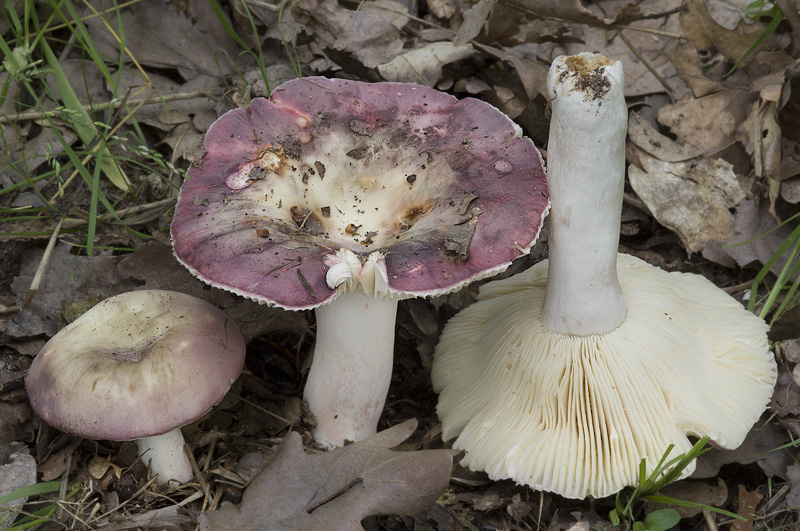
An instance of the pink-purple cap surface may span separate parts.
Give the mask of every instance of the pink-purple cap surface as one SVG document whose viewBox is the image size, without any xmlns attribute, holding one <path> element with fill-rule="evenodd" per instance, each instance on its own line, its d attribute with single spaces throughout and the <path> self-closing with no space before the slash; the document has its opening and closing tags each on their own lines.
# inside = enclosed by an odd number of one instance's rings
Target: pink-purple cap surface
<svg viewBox="0 0 800 531">
<path fill-rule="evenodd" d="M 502 271 L 516 258 L 528 252 L 538 236 L 549 202 L 542 160 L 537 149 L 504 114 L 485 102 L 469 98 L 462 100 L 424 86 L 400 83 L 370 83 L 315 77 L 289 81 L 274 91 L 270 99 L 254 98 L 250 107 L 229 111 L 211 126 L 205 137 L 205 154 L 200 168 L 191 168 L 181 191 L 171 229 L 175 256 L 204 282 L 259 301 L 291 309 L 313 308 L 334 299 L 337 290 L 327 284 L 325 257 L 347 248 L 363 261 L 376 252 L 385 266 L 388 291 L 400 297 L 431 295 L 451 291 L 475 279 Z"/>
</svg>

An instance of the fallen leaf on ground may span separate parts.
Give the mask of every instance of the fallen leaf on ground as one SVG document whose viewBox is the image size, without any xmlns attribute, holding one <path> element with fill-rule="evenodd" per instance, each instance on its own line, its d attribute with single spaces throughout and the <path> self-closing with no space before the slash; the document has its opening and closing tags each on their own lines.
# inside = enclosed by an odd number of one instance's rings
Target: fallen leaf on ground
<svg viewBox="0 0 800 531">
<path fill-rule="evenodd" d="M 191 79 L 200 74 L 215 76 L 232 73 L 235 66 L 242 70 L 247 69 L 252 62 L 250 54 L 241 54 L 234 40 L 225 30 L 214 11 L 211 3 L 204 0 L 191 0 L 180 3 L 180 9 L 176 3 L 146 2 L 133 5 L 117 20 L 110 21 L 110 25 L 116 32 L 118 23 L 124 26 L 126 50 L 142 65 L 168 69 L 176 68 L 185 80 Z M 101 18 L 92 18 L 87 21 L 90 33 L 101 54 L 110 57 L 119 57 L 119 41 L 109 31 Z"/>
<path fill-rule="evenodd" d="M 702 150 L 691 144 L 682 144 L 662 134 L 640 114 L 634 111 L 630 113 L 629 118 L 628 131 L 629 139 L 638 147 L 662 161 L 669 162 L 683 162 L 697 157 L 702 154 Z"/>
<path fill-rule="evenodd" d="M 700 251 L 710 245 L 721 245 L 734 235 L 734 219 L 729 210 L 746 199 L 731 164 L 721 159 L 697 159 L 681 162 L 666 162 L 637 149 L 636 164 L 630 164 L 628 169 L 630 182 L 636 193 L 646 204 L 658 222 L 677 233 L 685 247 L 691 252 Z"/>
<path fill-rule="evenodd" d="M 0 448 L 0 498 L 22 488 L 36 483 L 36 462 L 23 443 L 14 442 L 7 446 Z M 9 524 L 14 521 L 19 511 L 26 502 L 27 496 L 0 505 L 0 524 Z"/>
<path fill-rule="evenodd" d="M 742 90 L 728 89 L 723 91 L 696 99 L 688 95 L 676 103 L 663 106 L 658 112 L 658 121 L 670 129 L 682 143 L 693 144 L 708 154 L 716 152 L 734 143 L 736 128 L 747 116 L 755 96 Z"/>
<path fill-rule="evenodd" d="M 474 49 L 468 44 L 457 46 L 450 42 L 437 42 L 428 44 L 420 48 L 403 53 L 387 63 L 378 66 L 378 70 L 383 78 L 387 81 L 404 82 L 411 82 L 432 87 L 439 81 L 442 73 L 442 67 L 446 64 L 466 58 L 474 53 Z"/>
<path fill-rule="evenodd" d="M 791 484 L 791 489 L 786 498 L 786 504 L 791 507 L 796 507 L 800 506 L 800 465 L 796 464 L 787 467 L 786 474 Z"/>
<path fill-rule="evenodd" d="M 340 6 L 336 3 L 319 0 L 298 0 L 292 4 L 291 11 L 296 20 L 305 26 L 305 30 L 310 33 L 330 58 L 343 67 L 368 76 L 371 69 L 391 61 L 402 52 L 403 46 L 400 32 L 386 17 L 367 10 L 352 11 Z"/>
<path fill-rule="evenodd" d="M 78 256 L 71 254 L 72 246 L 65 243 L 59 243 L 55 247 L 37 294 L 26 308 L 17 313 L 8 323 L 7 334 L 15 338 L 34 336 L 41 334 L 52 336 L 58 331 L 62 301 L 87 300 L 93 297 L 106 298 L 135 288 L 136 284 L 121 278 L 116 271 L 116 264 L 119 258 L 110 255 Z M 12 283 L 12 289 L 20 303 L 24 300 L 43 255 L 44 249 L 33 249 L 25 253 L 19 275 Z"/>
<path fill-rule="evenodd" d="M 300 435 L 295 432 L 289 433 L 279 450 L 269 463 L 254 479 L 245 492 L 240 509 L 227 505 L 216 511 L 203 513 L 200 518 L 200 529 L 204 531 L 226 531 L 230 529 L 267 529 L 274 531 L 335 529 L 339 531 L 362 530 L 361 520 L 370 515 L 383 514 L 412 515 L 434 503 L 448 485 L 454 450 L 427 450 L 411 452 L 401 452 L 390 450 L 411 436 L 416 427 L 416 421 L 409 420 L 357 443 L 328 452 L 310 455 L 305 453 Z"/>
<path fill-rule="evenodd" d="M 754 520 L 756 509 L 762 498 L 761 494 L 755 491 L 748 491 L 744 484 L 739 484 L 738 495 L 738 514 L 748 520 L 746 521 L 734 521 L 731 528 L 735 531 L 753 531 L 754 527 Z"/>
</svg>

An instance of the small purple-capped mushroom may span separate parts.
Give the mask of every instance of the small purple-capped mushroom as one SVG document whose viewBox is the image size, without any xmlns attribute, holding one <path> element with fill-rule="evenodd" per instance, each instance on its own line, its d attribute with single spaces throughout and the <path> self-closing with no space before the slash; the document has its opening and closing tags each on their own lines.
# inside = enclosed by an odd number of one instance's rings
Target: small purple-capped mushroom
<svg viewBox="0 0 800 531">
<path fill-rule="evenodd" d="M 533 144 L 510 119 L 489 104 L 473 99 L 460 100 L 421 85 L 396 83 L 368 83 L 314 77 L 289 81 L 274 92 L 269 100 L 254 98 L 250 107 L 231 111 L 214 123 L 206 134 L 202 168 L 192 168 L 182 188 L 171 229 L 176 258 L 205 282 L 260 302 L 292 310 L 317 309 L 317 343 L 304 395 L 316 419 L 315 438 L 330 447 L 374 435 L 390 383 L 397 302 L 403 298 L 443 294 L 506 269 L 514 259 L 528 253 L 536 240 L 549 204 L 541 157 Z"/>
<path fill-rule="evenodd" d="M 93 440 L 137 441 L 140 455 L 161 484 L 174 480 L 182 483 L 190 480 L 194 474 L 184 450 L 184 441 L 180 427 L 200 418 L 221 400 L 241 371 L 244 363 L 245 342 L 236 324 L 215 307 L 204 301 L 182 293 L 157 290 L 141 290 L 112 297 L 99 303 L 61 330 L 47 342 L 30 367 L 25 386 L 32 406 L 43 421 L 60 430 Z"/>
</svg>

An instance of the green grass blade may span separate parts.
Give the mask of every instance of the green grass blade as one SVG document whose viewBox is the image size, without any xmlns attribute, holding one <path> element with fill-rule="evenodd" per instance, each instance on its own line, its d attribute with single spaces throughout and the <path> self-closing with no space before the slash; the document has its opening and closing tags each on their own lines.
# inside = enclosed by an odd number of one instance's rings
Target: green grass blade
<svg viewBox="0 0 800 531">
<path fill-rule="evenodd" d="M 719 513 L 741 521 L 747 521 L 747 519 L 737 514 L 715 507 L 690 501 L 682 500 L 668 496 L 660 495 L 650 495 L 642 497 L 647 501 L 655 503 L 661 503 L 671 505 L 703 509 Z"/>
<path fill-rule="evenodd" d="M 727 77 L 735 71 L 745 59 L 751 55 L 768 37 L 774 33 L 778 26 L 783 20 L 785 16 L 781 10 L 776 6 L 762 15 L 772 16 L 772 20 L 769 24 L 752 45 L 748 48 L 731 69 L 722 77 Z"/>
<path fill-rule="evenodd" d="M 89 217 L 87 231 L 87 247 L 86 251 L 89 256 L 92 256 L 94 239 L 95 239 L 97 221 L 98 209 L 99 183 L 100 179 L 99 170 L 103 156 L 102 152 L 99 152 L 97 163 L 94 170 L 91 185 L 91 193 Z"/>
<path fill-rule="evenodd" d="M 104 161 L 100 166 L 105 176 L 119 189 L 125 191 L 129 190 L 129 184 L 127 178 L 111 156 L 94 123 L 78 99 L 56 57 L 45 40 L 43 38 L 41 45 L 46 61 L 53 73 L 62 99 L 65 107 L 71 111 L 65 117 L 75 132 L 88 149 L 97 140 L 101 141 L 97 151 L 104 151 L 103 157 L 98 157 L 98 164 L 100 159 Z"/>
<path fill-rule="evenodd" d="M 28 497 L 55 492 L 60 489 L 61 481 L 50 481 L 27 486 L 16 490 L 0 498 L 0 504 L 26 497 Z"/>
</svg>

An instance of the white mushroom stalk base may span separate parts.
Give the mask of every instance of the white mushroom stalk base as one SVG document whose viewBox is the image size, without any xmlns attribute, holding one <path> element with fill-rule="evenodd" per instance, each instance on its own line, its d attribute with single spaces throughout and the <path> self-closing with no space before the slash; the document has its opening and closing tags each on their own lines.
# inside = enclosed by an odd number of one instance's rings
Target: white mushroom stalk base
<svg viewBox="0 0 800 531">
<path fill-rule="evenodd" d="M 543 261 L 521 274 L 482 286 L 478 301 L 449 322 L 439 343 L 432 376 L 435 390 L 441 393 L 438 408 L 445 441 L 458 436 L 452 447 L 467 450 L 463 463 L 474 470 L 485 470 L 492 479 L 512 478 L 521 484 L 575 498 L 607 496 L 638 482 L 638 463 L 645 457 L 649 474 L 669 444 L 674 444 L 673 457 L 693 446 L 686 435 L 707 436 L 724 449 L 738 446 L 769 400 L 776 375 L 766 336 L 767 325 L 700 275 L 664 272 L 632 256 L 618 255 L 618 271 L 628 310 L 626 320 L 613 332 L 589 336 L 565 336 L 547 329 L 543 316 L 548 263 Z M 684 476 L 692 472 L 693 464 L 684 471 Z"/>
<path fill-rule="evenodd" d="M 312 435 L 321 444 L 328 447 L 343 446 L 346 441 L 360 441 L 376 433 L 378 421 L 382 412 L 391 380 L 396 316 L 398 301 L 368 296 L 361 292 L 343 293 L 331 303 L 316 309 L 317 335 L 313 361 L 306 384 L 304 396 L 317 423 Z"/>
<path fill-rule="evenodd" d="M 184 451 L 184 439 L 180 428 L 175 429 L 161 435 L 143 438 L 137 440 L 139 456 L 146 465 L 149 463 L 153 477 L 158 475 L 157 483 L 164 485 L 172 482 L 185 483 L 191 480 L 194 475 L 191 465 Z"/>
</svg>

